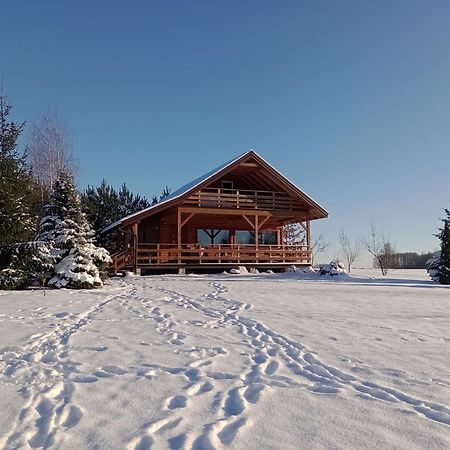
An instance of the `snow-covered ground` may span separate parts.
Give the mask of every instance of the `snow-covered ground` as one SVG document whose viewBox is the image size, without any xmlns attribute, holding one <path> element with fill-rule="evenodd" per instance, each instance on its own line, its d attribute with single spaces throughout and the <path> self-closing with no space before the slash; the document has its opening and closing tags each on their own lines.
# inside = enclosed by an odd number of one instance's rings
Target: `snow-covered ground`
<svg viewBox="0 0 450 450">
<path fill-rule="evenodd" d="M 356 276 L 339 280 L 295 273 L 285 274 L 129 277 L 110 281 L 106 287 L 92 291 L 68 290 L 0 293 L 0 448 L 117 449 L 321 449 L 325 448 L 342 449 L 450 449 L 450 289 L 429 282 L 423 271 L 396 271 L 381 280 L 376 271 L 358 271 Z"/>
</svg>

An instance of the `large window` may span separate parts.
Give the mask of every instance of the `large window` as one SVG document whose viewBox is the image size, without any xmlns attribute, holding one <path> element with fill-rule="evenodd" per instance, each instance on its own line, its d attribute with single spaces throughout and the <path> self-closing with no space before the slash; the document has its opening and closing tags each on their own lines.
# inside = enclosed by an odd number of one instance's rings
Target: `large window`
<svg viewBox="0 0 450 450">
<path fill-rule="evenodd" d="M 199 245 L 205 246 L 221 244 L 227 244 L 229 241 L 229 231 L 227 230 L 199 229 L 197 232 L 197 237 Z"/>
<path fill-rule="evenodd" d="M 237 230 L 236 233 L 236 243 L 240 244 L 255 245 L 255 235 L 253 232 L 241 230 Z M 259 244 L 273 245 L 277 244 L 277 235 L 276 231 L 268 230 L 260 231 L 258 240 Z"/>
</svg>

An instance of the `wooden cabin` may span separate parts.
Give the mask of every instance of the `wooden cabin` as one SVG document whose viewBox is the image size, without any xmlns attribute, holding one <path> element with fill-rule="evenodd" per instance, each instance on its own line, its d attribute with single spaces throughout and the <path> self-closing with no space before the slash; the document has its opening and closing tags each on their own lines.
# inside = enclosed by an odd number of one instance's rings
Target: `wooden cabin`
<svg viewBox="0 0 450 450">
<path fill-rule="evenodd" d="M 310 221 L 328 217 L 326 211 L 255 152 L 249 151 L 181 188 L 159 203 L 136 213 L 123 218 L 107 227 L 104 232 L 120 231 L 122 250 L 113 255 L 113 272 L 121 270 L 150 271 L 191 270 L 229 268 L 241 265 L 265 269 L 283 268 L 292 265 L 311 265 L 310 232 Z M 284 225 L 298 222 L 304 230 L 304 239 L 295 245 L 286 245 L 283 233 Z"/>
</svg>

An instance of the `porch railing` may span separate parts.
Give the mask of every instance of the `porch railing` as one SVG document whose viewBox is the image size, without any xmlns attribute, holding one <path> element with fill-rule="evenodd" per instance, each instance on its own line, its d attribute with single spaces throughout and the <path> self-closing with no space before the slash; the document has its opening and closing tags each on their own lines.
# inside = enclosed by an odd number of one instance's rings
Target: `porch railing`
<svg viewBox="0 0 450 450">
<path fill-rule="evenodd" d="M 209 208 L 229 208 L 275 210 L 295 210 L 303 208 L 300 202 L 292 198 L 289 194 L 282 192 L 250 190 L 211 188 L 205 188 L 189 197 L 184 203 L 187 205 Z"/>
<path fill-rule="evenodd" d="M 170 264 L 214 264 L 231 263 L 235 264 L 264 263 L 288 263 L 309 264 L 311 261 L 311 252 L 307 246 L 301 245 L 294 246 L 282 245 L 257 245 L 239 245 L 225 244 L 203 247 L 198 245 L 182 244 L 180 248 L 173 244 L 147 244 L 139 243 L 137 251 L 137 266 L 140 267 Z"/>
</svg>

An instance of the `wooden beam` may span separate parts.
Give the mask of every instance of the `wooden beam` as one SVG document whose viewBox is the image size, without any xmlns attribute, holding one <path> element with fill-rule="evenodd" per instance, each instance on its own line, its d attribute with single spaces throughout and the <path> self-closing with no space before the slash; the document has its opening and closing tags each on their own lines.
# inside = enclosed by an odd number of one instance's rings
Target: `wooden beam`
<svg viewBox="0 0 450 450">
<path fill-rule="evenodd" d="M 251 222 L 249 218 L 246 215 L 242 214 L 242 217 L 249 223 L 253 230 L 254 228 L 255 230 L 255 224 Z M 255 217 L 257 217 L 256 215 Z"/>
<path fill-rule="evenodd" d="M 256 262 L 260 261 L 259 260 L 259 254 L 258 250 L 259 244 L 259 220 L 258 215 L 255 215 L 255 238 L 256 256 Z"/>
<path fill-rule="evenodd" d="M 195 212 L 191 212 L 193 213 L 190 213 L 186 219 L 181 223 L 181 229 L 195 214 Z"/>
<path fill-rule="evenodd" d="M 236 243 L 236 230 L 234 229 L 230 229 L 229 232 L 229 243 L 233 245 Z"/>
<path fill-rule="evenodd" d="M 270 217 L 271 216 L 266 216 L 264 219 L 263 218 L 259 224 L 259 228 L 261 229 L 262 227 L 267 221 Z"/>
<path fill-rule="evenodd" d="M 258 166 L 258 164 L 250 162 L 242 162 L 238 165 L 241 167 L 248 167 L 257 168 Z"/>
<path fill-rule="evenodd" d="M 311 236 L 310 225 L 310 221 L 307 221 L 306 224 L 306 239 L 308 248 L 310 248 L 311 244 Z"/>
<path fill-rule="evenodd" d="M 182 211 L 178 210 L 177 221 L 177 239 L 178 249 L 181 249 L 181 212 Z"/>
<path fill-rule="evenodd" d="M 277 231 L 276 229 L 277 235 L 277 244 L 278 246 L 282 245 L 282 227 L 277 227 Z"/>
<path fill-rule="evenodd" d="M 133 263 L 134 269 L 134 273 L 137 274 L 138 253 L 138 224 L 137 222 L 132 225 L 133 242 L 134 252 L 134 265 Z"/>
</svg>

